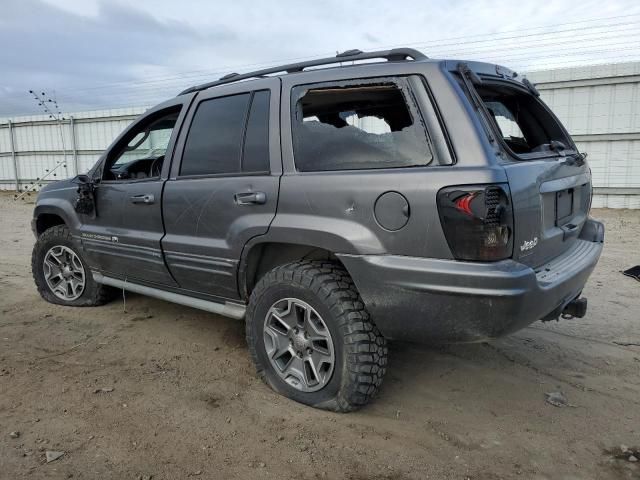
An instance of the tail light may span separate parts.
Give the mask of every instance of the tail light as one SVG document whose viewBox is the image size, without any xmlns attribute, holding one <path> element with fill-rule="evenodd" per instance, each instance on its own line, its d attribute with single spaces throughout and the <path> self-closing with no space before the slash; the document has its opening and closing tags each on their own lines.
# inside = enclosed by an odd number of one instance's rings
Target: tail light
<svg viewBox="0 0 640 480">
<path fill-rule="evenodd" d="M 460 260 L 483 261 L 496 261 L 512 257 L 513 241 L 513 217 L 510 196 L 507 188 L 500 185 L 490 185 L 488 186 L 469 186 L 444 188 L 438 192 L 437 198 L 440 220 L 449 246 L 455 258 Z"/>
</svg>

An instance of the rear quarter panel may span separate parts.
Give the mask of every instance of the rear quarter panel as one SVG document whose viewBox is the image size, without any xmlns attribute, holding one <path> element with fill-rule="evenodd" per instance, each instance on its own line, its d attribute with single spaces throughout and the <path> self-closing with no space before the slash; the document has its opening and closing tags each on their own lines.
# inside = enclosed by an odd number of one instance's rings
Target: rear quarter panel
<svg viewBox="0 0 640 480">
<path fill-rule="evenodd" d="M 506 178 L 502 167 L 487 165 L 485 146 L 479 138 L 464 105 L 439 67 L 439 63 L 403 62 L 399 63 L 363 65 L 352 68 L 329 69 L 288 75 L 282 78 L 281 136 L 283 167 L 278 212 L 268 234 L 271 239 L 318 246 L 339 253 L 364 254 L 394 254 L 438 258 L 452 258 L 440 224 L 435 195 L 442 188 L 449 185 L 505 182 Z M 292 89 L 297 86 L 322 82 L 410 75 L 417 75 L 424 80 L 424 84 L 414 89 L 415 99 L 424 117 L 429 97 L 426 93 L 428 89 L 440 114 L 442 127 L 456 127 L 447 129 L 451 143 L 450 157 L 457 163 L 447 166 L 433 146 L 434 160 L 427 167 L 361 170 L 347 170 L 332 172 L 296 172 L 292 136 Z M 374 214 L 374 204 L 381 194 L 392 191 L 399 192 L 408 200 L 411 214 L 406 225 L 398 231 L 385 230 L 377 221 Z"/>
</svg>

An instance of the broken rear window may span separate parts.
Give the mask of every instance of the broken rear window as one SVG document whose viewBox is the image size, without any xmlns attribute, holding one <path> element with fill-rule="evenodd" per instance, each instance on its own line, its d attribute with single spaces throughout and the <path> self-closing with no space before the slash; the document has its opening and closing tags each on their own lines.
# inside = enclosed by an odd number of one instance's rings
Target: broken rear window
<svg viewBox="0 0 640 480">
<path fill-rule="evenodd" d="M 424 126 L 416 110 L 408 104 L 400 88 L 395 83 L 375 84 L 324 87 L 308 89 L 300 87 L 293 92 L 303 96 L 295 104 L 293 123 L 294 154 L 298 171 L 321 171 L 389 168 L 423 166 L 429 164 L 432 158 Z"/>
<path fill-rule="evenodd" d="M 496 129 L 509 149 L 517 155 L 537 154 L 565 148 L 568 149 L 573 148 L 570 140 L 563 130 L 559 122 L 545 107 L 540 100 L 529 93 L 509 86 L 485 84 L 485 85 L 475 87 L 489 113 Z"/>
</svg>

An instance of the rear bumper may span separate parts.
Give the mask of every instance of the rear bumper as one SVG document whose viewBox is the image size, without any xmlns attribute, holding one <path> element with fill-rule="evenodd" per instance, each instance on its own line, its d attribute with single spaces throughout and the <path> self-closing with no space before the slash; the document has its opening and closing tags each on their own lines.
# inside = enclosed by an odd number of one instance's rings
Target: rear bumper
<svg viewBox="0 0 640 480">
<path fill-rule="evenodd" d="M 590 219 L 571 249 L 546 264 L 534 269 L 511 260 L 489 263 L 466 262 L 390 255 L 339 255 L 355 282 L 367 307 L 379 329 L 387 338 L 423 342 L 466 342 L 481 341 L 511 333 L 539 319 L 555 318 L 570 301 L 579 296 L 601 253 L 604 230 L 603 225 Z"/>
</svg>

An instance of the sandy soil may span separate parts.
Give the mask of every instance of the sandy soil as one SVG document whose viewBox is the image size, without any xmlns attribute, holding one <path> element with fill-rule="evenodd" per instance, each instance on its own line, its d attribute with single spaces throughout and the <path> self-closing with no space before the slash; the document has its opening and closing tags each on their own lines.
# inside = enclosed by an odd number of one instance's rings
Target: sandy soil
<svg viewBox="0 0 640 480">
<path fill-rule="evenodd" d="M 640 283 L 618 272 L 640 262 L 640 211 L 595 211 L 593 215 L 605 221 L 608 230 L 605 252 L 585 291 L 591 309 L 585 319 L 536 324 L 508 338 L 484 344 L 431 348 L 405 344 L 392 344 L 389 369 L 380 396 L 369 406 L 353 414 L 332 414 L 298 405 L 273 393 L 256 378 L 243 340 L 243 323 L 141 296 L 127 295 L 126 311 L 121 300 L 99 308 L 76 309 L 49 305 L 39 297 L 33 285 L 29 264 L 33 238 L 28 226 L 33 205 L 14 202 L 2 194 L 0 208 L 0 478 L 153 479 L 200 478 L 363 479 L 611 479 L 640 478 L 640 463 L 614 457 L 621 445 L 640 449 Z M 563 391 L 572 406 L 561 408 L 545 403 L 545 392 Z M 66 452 L 60 459 L 45 464 L 46 450 Z"/>
</svg>

